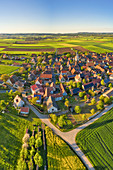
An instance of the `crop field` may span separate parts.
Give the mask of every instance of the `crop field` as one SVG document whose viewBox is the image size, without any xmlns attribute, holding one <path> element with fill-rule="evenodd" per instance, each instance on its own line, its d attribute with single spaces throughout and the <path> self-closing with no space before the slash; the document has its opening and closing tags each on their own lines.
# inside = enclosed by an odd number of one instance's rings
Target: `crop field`
<svg viewBox="0 0 113 170">
<path fill-rule="evenodd" d="M 95 169 L 103 169 L 112 170 L 113 168 L 113 109 L 112 109 L 109 111 L 103 116 L 95 122 L 83 130 L 78 133 L 76 139 L 77 143 L 82 150 L 92 163 L 93 164 Z"/>
<path fill-rule="evenodd" d="M 5 59 L 1 59 L 0 61 L 2 62 L 0 64 L 6 64 L 6 65 L 14 63 L 21 63 L 19 64 L 25 63 L 25 59 L 24 61 L 16 60 L 11 60 Z"/>
<path fill-rule="evenodd" d="M 113 37 L 107 36 L 104 37 L 95 35 L 96 36 L 92 36 L 88 35 L 90 36 L 81 36 L 75 37 L 61 36 L 56 38 L 50 39 L 45 39 L 37 41 L 25 41 L 24 37 L 20 39 L 0 39 L 0 53 L 25 54 L 29 53 L 30 55 L 33 51 L 34 52 L 38 54 L 38 52 L 51 52 L 55 51 L 56 48 L 67 48 L 67 47 L 71 49 L 72 47 L 81 51 L 91 51 L 99 53 L 112 52 L 113 52 Z"/>
<path fill-rule="evenodd" d="M 10 110 L 12 111 L 8 113 L 4 113 L 4 114 L 0 112 L 0 170 L 12 170 L 16 169 L 17 164 L 17 160 L 19 159 L 20 152 L 22 145 L 22 139 L 24 135 L 27 128 L 31 130 L 33 129 L 33 125 L 34 123 L 38 123 L 41 124 L 41 122 L 34 113 L 30 111 L 28 118 L 22 118 L 18 116 L 17 115 L 14 111 L 15 110 L 13 106 L 11 107 L 10 105 Z M 0 100 L 3 100 L 8 101 L 8 97 L 6 94 L 2 93 L 1 95 L 0 93 Z"/>
<path fill-rule="evenodd" d="M 19 153 L 22 145 L 21 140 L 22 142 L 22 138 L 28 125 L 30 125 L 30 123 L 26 120 L 22 119 L 18 117 L 11 116 L 10 114 L 4 114 L 0 113 L 0 169 L 15 169 L 18 157 L 19 157 Z"/>
<path fill-rule="evenodd" d="M 0 74 L 8 74 L 18 69 L 19 67 L 14 66 L 0 65 Z"/>
<path fill-rule="evenodd" d="M 54 170 L 52 169 L 57 170 L 58 168 L 58 170 L 62 169 L 60 170 L 78 170 L 76 169 L 82 170 L 86 169 L 82 162 L 81 161 L 78 157 L 70 148 L 63 140 L 54 134 L 53 133 L 49 128 L 46 128 L 46 132 L 47 148 L 47 152 L 48 166 L 48 170 Z"/>
</svg>

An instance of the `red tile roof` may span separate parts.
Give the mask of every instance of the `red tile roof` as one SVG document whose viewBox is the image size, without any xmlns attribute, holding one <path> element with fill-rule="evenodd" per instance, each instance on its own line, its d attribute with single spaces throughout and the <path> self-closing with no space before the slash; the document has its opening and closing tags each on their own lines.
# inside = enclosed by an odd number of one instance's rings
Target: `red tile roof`
<svg viewBox="0 0 113 170">
<path fill-rule="evenodd" d="M 24 112 L 28 113 L 29 111 L 29 107 L 21 107 L 21 112 Z"/>
</svg>

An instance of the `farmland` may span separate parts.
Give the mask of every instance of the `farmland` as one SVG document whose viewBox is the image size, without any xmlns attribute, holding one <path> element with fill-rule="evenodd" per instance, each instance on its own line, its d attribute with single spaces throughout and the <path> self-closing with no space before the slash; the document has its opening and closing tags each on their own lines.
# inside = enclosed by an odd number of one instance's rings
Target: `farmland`
<svg viewBox="0 0 113 170">
<path fill-rule="evenodd" d="M 82 149 L 85 154 L 90 160 L 94 166 L 95 169 L 113 169 L 113 146 L 112 148 L 113 140 L 113 109 L 112 109 L 109 111 L 103 116 L 95 122 L 83 130 L 78 133 L 76 139 L 77 143 L 81 149 Z"/>
<path fill-rule="evenodd" d="M 82 169 L 80 170 L 86 169 L 83 164 L 80 160 L 77 155 L 74 154 L 74 153 L 64 141 L 54 134 L 52 132 L 49 128 L 46 128 L 47 147 L 47 151 L 48 165 L 48 170 L 55 169 Z"/>
<path fill-rule="evenodd" d="M 26 120 L 20 118 L 16 116 L 16 117 L 13 116 L 9 114 L 4 114 L 0 113 L 0 132 L 1 130 L 0 137 L 0 169 L 15 169 L 17 162 L 18 156 L 19 158 L 19 154 L 21 147 L 22 143 L 21 142 L 23 136 L 27 127 L 28 127 L 32 124 Z"/>
<path fill-rule="evenodd" d="M 0 65 L 0 74 L 8 74 L 18 69 L 20 67 L 10 66 L 4 65 Z"/>
<path fill-rule="evenodd" d="M 51 38 L 48 38 L 41 40 L 27 41 L 24 36 L 19 39 L 0 39 L 0 53 L 20 54 L 30 54 L 33 52 L 37 53 L 42 52 L 54 52 L 56 48 L 70 48 L 70 51 L 72 47 L 79 50 L 84 52 L 87 51 L 91 51 L 99 53 L 112 52 L 113 50 L 113 37 L 108 35 L 104 36 L 100 35 L 102 36 L 97 35 L 97 36 L 92 35 L 84 36 L 86 35 L 72 36 L 60 36 L 62 35 Z"/>
</svg>

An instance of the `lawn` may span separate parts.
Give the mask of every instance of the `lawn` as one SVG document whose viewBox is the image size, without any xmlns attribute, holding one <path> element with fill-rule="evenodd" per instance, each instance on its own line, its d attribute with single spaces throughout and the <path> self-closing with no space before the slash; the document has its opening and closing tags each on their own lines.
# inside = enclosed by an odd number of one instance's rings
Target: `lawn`
<svg viewBox="0 0 113 170">
<path fill-rule="evenodd" d="M 8 74 L 18 69 L 19 67 L 12 66 L 0 65 L 0 74 Z"/>
<path fill-rule="evenodd" d="M 95 122 L 83 130 L 78 133 L 76 139 L 77 143 L 82 150 L 92 163 L 93 164 L 95 169 L 109 169 L 109 170 L 113 169 L 113 109 L 112 109 L 109 111 L 103 116 Z"/>
<path fill-rule="evenodd" d="M 86 169 L 82 162 L 81 161 L 78 157 L 70 148 L 62 139 L 54 134 L 53 133 L 48 127 L 46 130 L 47 149 L 47 153 L 48 165 L 48 170 L 54 170 L 52 169 L 57 170 L 57 169 L 60 170 L 78 170 L 76 169 L 82 170 Z"/>
</svg>

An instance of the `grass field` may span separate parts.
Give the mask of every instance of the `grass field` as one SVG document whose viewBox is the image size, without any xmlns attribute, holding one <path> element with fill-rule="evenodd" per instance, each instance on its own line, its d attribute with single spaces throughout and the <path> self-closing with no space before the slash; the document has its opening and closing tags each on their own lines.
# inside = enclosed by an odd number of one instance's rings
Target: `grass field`
<svg viewBox="0 0 113 170">
<path fill-rule="evenodd" d="M 106 170 L 104 169 L 111 170 L 113 169 L 113 109 L 112 109 L 109 111 L 103 116 L 95 122 L 83 130 L 78 133 L 76 139 L 77 143 L 82 150 L 92 163 L 93 164 L 95 169 L 101 169 Z"/>
<path fill-rule="evenodd" d="M 46 130 L 47 149 L 47 153 L 48 165 L 48 170 L 77 170 L 77 169 L 82 170 L 86 169 L 82 162 L 81 161 L 78 157 L 70 148 L 62 139 L 54 134 L 53 133 L 48 127 Z"/>
<path fill-rule="evenodd" d="M 0 65 L 0 74 L 8 74 L 18 69 L 19 67 L 12 66 Z"/>
</svg>

